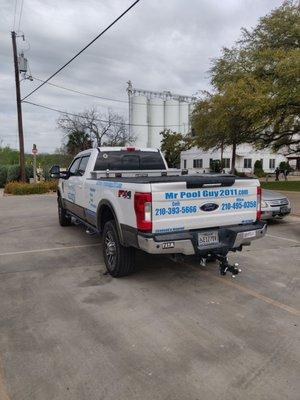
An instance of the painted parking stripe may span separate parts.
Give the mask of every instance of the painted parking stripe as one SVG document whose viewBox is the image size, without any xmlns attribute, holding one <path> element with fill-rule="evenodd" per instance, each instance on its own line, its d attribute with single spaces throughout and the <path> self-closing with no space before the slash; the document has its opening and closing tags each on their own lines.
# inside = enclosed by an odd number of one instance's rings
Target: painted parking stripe
<svg viewBox="0 0 300 400">
<path fill-rule="evenodd" d="M 285 311 L 295 316 L 300 316 L 300 310 L 293 307 L 287 305 L 278 301 L 263 295 L 253 290 L 230 280 L 224 279 L 220 277 L 215 276 L 214 278 L 218 279 L 220 281 L 224 284 L 234 287 L 242 292 L 247 294 L 262 301 Z"/>
<path fill-rule="evenodd" d="M 292 239 L 287 238 L 279 236 L 272 235 L 268 234 L 266 234 L 266 236 L 279 239 L 281 240 L 290 241 L 295 243 L 299 243 L 300 245 L 300 241 L 299 241 Z"/>
<path fill-rule="evenodd" d="M 273 306 L 280 309 L 285 311 L 295 316 L 300 316 L 300 310 L 296 308 L 292 307 L 273 299 L 262 294 L 256 291 L 239 284 L 231 280 L 229 280 L 224 277 L 213 275 L 210 271 L 201 270 L 201 274 L 204 274 L 215 280 L 224 284 L 232 287 L 238 290 L 255 298 Z M 181 262 L 190 268 L 191 266 L 194 270 L 199 271 L 199 269 L 193 265 L 185 262 Z"/>
<path fill-rule="evenodd" d="M 92 247 L 98 246 L 101 244 L 99 243 L 92 243 L 94 244 L 77 245 L 67 246 L 63 246 L 54 248 L 50 248 L 31 250 L 27 250 L 15 252 L 12 252 L 0 253 L 0 256 L 19 255 L 20 254 L 39 253 L 45 252 L 62 250 L 69 249 L 79 248 Z"/>
</svg>

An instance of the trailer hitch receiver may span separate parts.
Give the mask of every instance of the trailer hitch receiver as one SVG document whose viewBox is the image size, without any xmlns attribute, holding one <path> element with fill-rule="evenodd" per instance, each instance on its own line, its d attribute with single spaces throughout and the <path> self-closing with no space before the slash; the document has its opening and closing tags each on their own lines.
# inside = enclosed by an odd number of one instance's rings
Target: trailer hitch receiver
<svg viewBox="0 0 300 400">
<path fill-rule="evenodd" d="M 220 273 L 220 274 L 224 276 L 228 272 L 230 272 L 231 273 L 233 278 L 235 278 L 235 276 L 241 272 L 241 270 L 238 263 L 234 263 L 233 265 L 229 264 L 228 259 L 228 257 L 223 255 L 216 255 L 216 257 L 220 263 L 219 267 Z"/>
</svg>

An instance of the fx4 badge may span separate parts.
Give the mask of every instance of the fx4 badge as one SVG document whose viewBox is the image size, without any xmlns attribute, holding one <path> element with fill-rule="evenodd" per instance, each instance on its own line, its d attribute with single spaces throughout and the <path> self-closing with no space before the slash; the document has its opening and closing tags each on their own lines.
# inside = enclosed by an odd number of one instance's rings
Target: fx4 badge
<svg viewBox="0 0 300 400">
<path fill-rule="evenodd" d="M 131 199 L 131 191 L 123 190 L 119 190 L 118 193 L 118 197 L 126 199 Z"/>
</svg>

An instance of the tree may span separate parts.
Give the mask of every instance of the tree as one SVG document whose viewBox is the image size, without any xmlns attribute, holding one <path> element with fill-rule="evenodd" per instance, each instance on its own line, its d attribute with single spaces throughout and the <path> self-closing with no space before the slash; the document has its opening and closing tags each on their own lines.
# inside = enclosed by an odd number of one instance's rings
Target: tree
<svg viewBox="0 0 300 400">
<path fill-rule="evenodd" d="M 192 125 L 196 133 L 195 141 L 197 145 L 205 150 L 214 149 L 221 149 L 221 154 L 226 146 L 232 146 L 232 153 L 231 168 L 234 172 L 236 160 L 236 151 L 237 145 L 251 141 L 251 136 L 249 136 L 249 128 L 250 124 L 249 117 L 244 115 L 244 106 L 243 101 L 240 97 L 243 89 L 237 85 L 227 84 L 225 90 L 216 94 L 204 93 L 205 97 L 197 103 L 191 116 Z M 222 154 L 221 162 L 223 157 Z"/>
<path fill-rule="evenodd" d="M 173 132 L 170 130 L 165 130 L 159 134 L 162 134 L 161 149 L 164 154 L 166 160 L 169 167 L 174 168 L 178 167 L 180 164 L 180 153 L 193 147 L 194 141 L 193 137 L 190 134 L 184 135 L 180 133 Z"/>
<path fill-rule="evenodd" d="M 8 146 L 4 146 L 6 147 L 0 147 L 0 164 L 4 165 L 6 164 L 7 165 L 18 164 L 19 162 L 19 152 L 16 150 L 12 149 Z"/>
<path fill-rule="evenodd" d="M 236 98 L 240 97 L 240 102 L 243 114 L 249 121 L 248 132 L 250 138 L 258 148 L 272 147 L 274 151 L 283 150 L 289 153 L 297 153 L 300 149 L 300 122 L 299 118 L 300 106 L 300 93 L 299 89 L 300 73 L 300 53 L 299 42 L 300 8 L 299 1 L 285 1 L 279 8 L 274 10 L 268 15 L 260 19 L 258 25 L 252 30 L 243 29 L 240 41 L 232 49 L 223 48 L 222 56 L 214 61 L 211 71 L 212 77 L 212 83 L 217 91 L 223 94 L 227 93 L 228 87 L 234 86 L 236 90 Z"/>
<path fill-rule="evenodd" d="M 124 117 L 110 110 L 109 109 L 107 115 L 100 114 L 95 108 L 92 108 L 76 115 L 64 114 L 57 121 L 58 126 L 65 134 L 65 145 L 69 154 L 74 154 L 82 150 L 92 147 L 94 142 L 97 146 L 123 146 L 133 142 L 134 138 L 129 135 L 125 122 Z"/>
<path fill-rule="evenodd" d="M 83 124 L 82 116 L 75 116 L 67 114 L 62 114 L 59 118 L 57 122 L 58 127 L 65 133 L 64 139 L 63 148 L 65 148 L 67 153 L 73 155 L 79 152 L 87 149 L 91 147 L 93 142 L 92 138 Z"/>
<path fill-rule="evenodd" d="M 67 141 L 65 145 L 66 146 L 67 154 L 71 154 L 73 155 L 81 151 L 91 148 L 93 143 L 89 136 L 86 132 L 79 130 L 74 131 L 69 133 L 67 136 Z"/>
</svg>

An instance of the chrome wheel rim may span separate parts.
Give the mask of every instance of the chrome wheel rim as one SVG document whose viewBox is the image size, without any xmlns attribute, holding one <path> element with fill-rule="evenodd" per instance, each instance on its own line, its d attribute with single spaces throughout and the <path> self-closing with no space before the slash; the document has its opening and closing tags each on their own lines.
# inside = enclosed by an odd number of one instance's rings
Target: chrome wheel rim
<svg viewBox="0 0 300 400">
<path fill-rule="evenodd" d="M 114 267 L 116 263 L 117 253 L 116 244 L 113 236 L 111 232 L 107 232 L 105 239 L 105 252 L 108 264 L 110 268 L 113 268 Z"/>
</svg>

